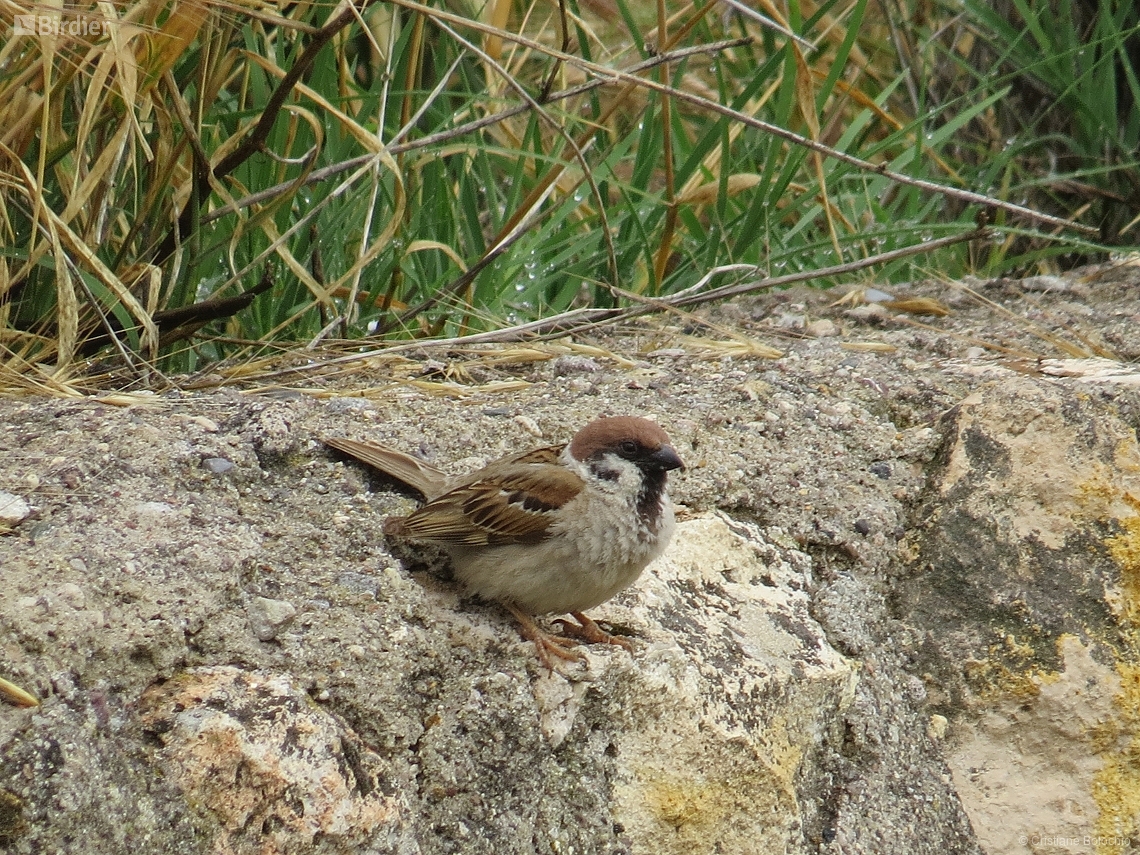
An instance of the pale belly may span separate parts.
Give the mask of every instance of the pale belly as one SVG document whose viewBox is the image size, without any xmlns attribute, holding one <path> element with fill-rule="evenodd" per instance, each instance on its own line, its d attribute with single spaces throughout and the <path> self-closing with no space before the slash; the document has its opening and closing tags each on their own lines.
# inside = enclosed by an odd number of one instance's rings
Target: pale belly
<svg viewBox="0 0 1140 855">
<path fill-rule="evenodd" d="M 656 532 L 651 536 L 638 538 L 637 533 L 599 522 L 606 518 L 596 514 L 580 517 L 588 522 L 572 532 L 558 532 L 540 543 L 473 548 L 449 546 L 457 578 L 473 593 L 492 600 L 508 602 L 531 614 L 562 613 L 588 610 L 611 598 L 635 582 L 647 564 L 663 552 L 675 528 L 672 507 L 667 503 Z"/>
</svg>

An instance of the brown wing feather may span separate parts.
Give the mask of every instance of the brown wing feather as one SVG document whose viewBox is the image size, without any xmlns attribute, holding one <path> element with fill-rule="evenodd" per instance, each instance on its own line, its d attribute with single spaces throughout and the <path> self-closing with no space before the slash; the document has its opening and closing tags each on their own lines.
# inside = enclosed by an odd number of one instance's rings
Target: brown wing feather
<svg viewBox="0 0 1140 855">
<path fill-rule="evenodd" d="M 389 533 L 411 538 L 474 545 L 500 544 L 538 540 L 542 538 L 550 524 L 550 511 L 561 507 L 575 497 L 584 485 L 580 477 L 561 466 L 548 463 L 520 462 L 516 460 L 496 466 L 477 480 L 454 489 L 386 528 Z"/>
<path fill-rule="evenodd" d="M 511 466 L 524 464 L 533 465 L 558 465 L 559 456 L 565 447 L 564 444 L 533 449 L 511 457 L 506 457 L 491 464 L 485 468 L 456 479 L 454 486 L 459 487 L 473 484 L 491 477 Z"/>
<path fill-rule="evenodd" d="M 546 464 L 557 464 L 560 455 L 567 444 L 561 444 L 537 448 L 523 453 L 509 460 L 513 463 Z"/>
</svg>

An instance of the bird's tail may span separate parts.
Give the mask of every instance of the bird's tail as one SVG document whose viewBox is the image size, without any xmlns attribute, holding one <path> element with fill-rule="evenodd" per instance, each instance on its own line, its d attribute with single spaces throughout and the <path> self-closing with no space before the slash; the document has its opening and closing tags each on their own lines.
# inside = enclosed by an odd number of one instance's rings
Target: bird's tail
<svg viewBox="0 0 1140 855">
<path fill-rule="evenodd" d="M 351 439 L 340 437 L 323 438 L 325 444 L 377 469 L 382 473 L 418 491 L 429 501 L 445 492 L 449 478 L 444 472 L 412 456 L 372 441 Z"/>
</svg>

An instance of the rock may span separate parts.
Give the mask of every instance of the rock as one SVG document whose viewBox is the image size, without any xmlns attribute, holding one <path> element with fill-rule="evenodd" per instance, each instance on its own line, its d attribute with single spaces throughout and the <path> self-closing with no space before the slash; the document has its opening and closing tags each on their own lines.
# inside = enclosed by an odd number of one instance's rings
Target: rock
<svg viewBox="0 0 1140 855">
<path fill-rule="evenodd" d="M 1132 625 L 1140 606 L 1140 452 L 1134 427 L 1084 393 L 1076 382 L 1048 383 L 1012 375 L 967 397 L 948 416 L 950 430 L 922 526 L 911 535 L 912 569 L 897 589 L 899 616 L 919 629 L 911 656 L 931 695 L 931 706 L 949 721 L 946 754 L 957 791 L 987 852 L 1031 853 L 1054 837 L 1101 839 L 1097 852 L 1123 852 L 1140 832 L 1139 776 L 1131 758 L 1140 725 L 1134 687 L 1140 647 Z"/>
<path fill-rule="evenodd" d="M 812 337 L 819 338 L 832 337 L 840 334 L 840 329 L 834 322 L 828 319 L 818 319 L 807 324 L 804 328 L 805 335 Z"/>
<path fill-rule="evenodd" d="M 782 312 L 769 319 L 769 323 L 777 329 L 784 330 L 795 331 L 804 330 L 807 323 L 805 316 L 801 313 L 797 312 Z"/>
<path fill-rule="evenodd" d="M 375 409 L 375 404 L 366 398 L 360 397 L 335 397 L 328 400 L 325 406 L 329 413 L 340 415 L 370 411 Z"/>
<path fill-rule="evenodd" d="M 296 615 L 296 609 L 290 602 L 258 596 L 251 599 L 246 608 L 251 628 L 258 640 L 264 642 L 272 641 L 293 622 Z"/>
<path fill-rule="evenodd" d="M 562 376 L 585 373 L 596 373 L 602 370 L 602 366 L 596 360 L 591 357 L 578 354 L 562 354 L 552 362 L 552 369 L 555 375 Z"/>
<path fill-rule="evenodd" d="M 410 382 L 406 363 L 370 368 L 370 407 L 322 404 L 324 394 L 358 395 L 359 374 L 323 378 L 312 394 L 248 395 L 232 389 L 164 397 L 161 406 L 113 406 L 88 399 L 0 398 L 0 481 L 34 508 L 30 520 L 0 538 L 0 656 L 4 677 L 43 701 L 25 710 L 0 701 L 0 846 L 16 855 L 259 852 L 548 855 L 556 853 L 782 852 L 792 855 L 1126 852 L 1140 833 L 1136 698 L 1140 390 L 1121 367 L 1068 359 L 1017 318 L 1060 313 L 1053 328 L 1096 342 L 1096 356 L 1140 361 L 1140 288 L 1129 264 L 1087 272 L 1060 302 L 1052 290 L 1026 298 L 1016 282 L 976 285 L 1009 312 L 959 299 L 952 314 L 917 327 L 885 322 L 874 333 L 883 348 L 853 351 L 835 337 L 780 340 L 787 354 L 778 361 L 737 352 L 696 360 L 678 345 L 688 326 L 656 323 L 597 332 L 597 350 L 616 357 L 604 371 L 562 376 L 496 360 L 460 397 L 438 397 Z M 464 597 L 431 553 L 390 545 L 380 533 L 381 519 L 409 512 L 418 498 L 359 466 L 324 453 L 320 436 L 366 436 L 420 454 L 449 473 L 525 447 L 566 440 L 576 426 L 601 413 L 648 412 L 671 434 L 689 468 L 670 479 L 682 506 L 679 534 L 662 561 L 592 615 L 615 632 L 632 633 L 634 652 L 597 646 L 586 651 L 589 667 L 538 665 L 532 646 L 501 608 Z M 772 334 L 758 319 L 845 317 L 829 292 L 803 287 L 695 312 L 708 331 L 727 325 L 748 339 Z M 913 283 L 907 296 L 949 302 L 955 287 L 932 281 Z M 208 457 L 234 462 L 242 478 L 213 477 L 200 467 Z M 479 350 L 440 354 L 451 364 L 481 364 Z M 994 341 L 984 360 L 965 358 L 966 343 Z M 542 432 L 533 438 L 509 417 L 525 412 Z M 1009 352 L 1065 358 L 1012 359 Z"/>
<path fill-rule="evenodd" d="M 210 457 L 202 460 L 202 468 L 213 474 L 223 474 L 234 469 L 234 464 L 230 461 L 224 458 L 218 457 Z"/>
<path fill-rule="evenodd" d="M 209 831 L 211 851 L 243 853 L 326 851 L 418 852 L 409 821 L 408 804 L 398 796 L 385 794 L 384 762 L 345 724 L 315 704 L 286 677 L 224 666 L 188 670 L 169 682 L 147 689 L 138 702 L 140 727 L 162 743 L 155 757 L 166 777 L 198 811 Z"/>
<path fill-rule="evenodd" d="M 0 491 L 0 525 L 14 526 L 19 524 L 31 514 L 31 506 L 20 497 L 10 493 Z"/>
<path fill-rule="evenodd" d="M 339 575 L 336 580 L 337 584 L 356 592 L 364 594 L 371 597 L 375 597 L 380 589 L 380 580 L 376 577 L 355 572 L 346 572 Z"/>
<path fill-rule="evenodd" d="M 685 855 L 694 851 L 744 852 L 762 840 L 775 851 L 799 851 L 821 825 L 820 800 L 825 783 L 805 761 L 818 751 L 821 739 L 841 739 L 839 724 L 854 698 L 857 675 L 854 665 L 830 647 L 810 613 L 810 560 L 777 531 L 765 536 L 756 527 L 712 515 L 681 524 L 674 547 L 637 588 L 628 622 L 652 627 L 649 646 L 631 663 L 619 659 L 619 673 L 605 681 L 603 708 L 586 713 L 593 719 L 600 712 L 615 725 L 609 738 L 617 759 L 613 775 L 613 819 L 622 825 L 634 852 Z"/>
<path fill-rule="evenodd" d="M 5 853 L 131 853 L 143 851 L 151 855 L 206 855 L 208 836 L 181 792 L 158 770 L 138 731 L 123 727 L 122 699 L 105 686 L 80 688 L 63 677 L 56 681 L 55 694 L 47 706 L 15 712 L 9 706 L 0 706 L 0 738 L 5 746 L 0 759 L 0 845 Z"/>
</svg>

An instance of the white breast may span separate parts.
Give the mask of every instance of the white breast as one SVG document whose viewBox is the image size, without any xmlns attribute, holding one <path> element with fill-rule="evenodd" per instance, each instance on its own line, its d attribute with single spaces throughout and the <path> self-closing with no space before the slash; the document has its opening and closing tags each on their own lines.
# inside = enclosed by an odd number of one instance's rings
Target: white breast
<svg viewBox="0 0 1140 855">
<path fill-rule="evenodd" d="M 457 576 L 472 592 L 490 600 L 510 602 L 531 614 L 581 612 L 602 603 L 634 583 L 647 564 L 663 552 L 675 529 L 674 513 L 667 494 L 661 494 L 662 510 L 655 526 L 647 526 L 636 508 L 641 476 L 636 467 L 623 461 L 630 471 L 622 471 L 616 479 L 583 491 L 562 509 L 543 542 L 487 547 L 449 547 Z"/>
</svg>

